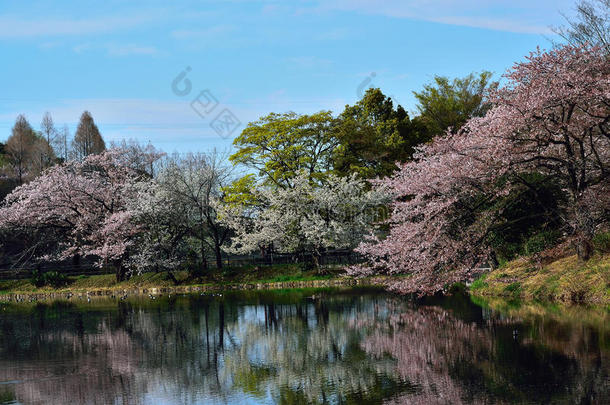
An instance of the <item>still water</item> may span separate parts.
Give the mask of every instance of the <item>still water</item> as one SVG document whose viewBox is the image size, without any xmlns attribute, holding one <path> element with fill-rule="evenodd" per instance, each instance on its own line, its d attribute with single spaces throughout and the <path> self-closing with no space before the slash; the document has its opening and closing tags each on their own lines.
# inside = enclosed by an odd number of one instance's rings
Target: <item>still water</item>
<svg viewBox="0 0 610 405">
<path fill-rule="evenodd" d="M 161 297 L 154 300 L 146 297 L 88 302 L 76 299 L 42 304 L 0 304 L 0 403 L 50 404 L 383 404 L 536 403 L 610 404 L 610 318 L 605 310 L 548 308 L 514 305 L 495 310 L 499 303 L 476 304 L 463 295 L 419 301 L 375 291 L 359 290 L 300 290 Z"/>
</svg>

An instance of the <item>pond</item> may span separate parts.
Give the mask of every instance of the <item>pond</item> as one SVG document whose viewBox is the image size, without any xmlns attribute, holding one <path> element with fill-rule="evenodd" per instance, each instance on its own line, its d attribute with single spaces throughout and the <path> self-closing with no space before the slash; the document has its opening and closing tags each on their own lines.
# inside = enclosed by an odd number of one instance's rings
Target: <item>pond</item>
<svg viewBox="0 0 610 405">
<path fill-rule="evenodd" d="M 463 295 L 417 300 L 369 289 L 324 289 L 162 296 L 155 299 L 140 297 L 86 301 L 77 299 L 35 304 L 0 304 L 0 403 L 51 404 L 351 404 L 561 403 L 610 404 L 610 327 L 606 310 L 509 305 L 502 303 L 476 303 Z"/>
</svg>

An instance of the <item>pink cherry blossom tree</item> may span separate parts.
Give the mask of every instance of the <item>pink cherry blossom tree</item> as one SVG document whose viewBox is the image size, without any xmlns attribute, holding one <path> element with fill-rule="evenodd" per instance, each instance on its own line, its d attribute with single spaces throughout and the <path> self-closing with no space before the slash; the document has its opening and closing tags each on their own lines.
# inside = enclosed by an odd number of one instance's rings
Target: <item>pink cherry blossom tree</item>
<svg viewBox="0 0 610 405">
<path fill-rule="evenodd" d="M 117 280 L 122 280 L 126 271 L 124 263 L 138 229 L 131 220 L 132 212 L 126 209 L 127 202 L 135 196 L 133 184 L 146 178 L 139 171 L 129 166 L 129 156 L 121 149 L 112 149 L 98 155 L 89 155 L 82 161 L 73 161 L 54 166 L 32 181 L 19 187 L 9 194 L 0 208 L 0 228 L 17 230 L 34 230 L 52 232 L 53 236 L 59 239 L 55 251 L 44 255 L 43 259 L 53 259 L 60 260 L 76 256 L 96 256 L 100 266 L 111 264 L 116 268 Z"/>
<path fill-rule="evenodd" d="M 396 195 L 388 235 L 384 239 L 373 236 L 359 247 L 359 251 L 369 258 L 371 266 L 352 270 L 359 272 L 407 273 L 411 276 L 394 286 L 401 291 L 431 293 L 442 290 L 449 284 L 471 278 L 475 267 L 488 259 L 490 250 L 486 240 L 490 227 L 501 213 L 495 203 L 518 185 L 528 185 L 524 174 L 537 172 L 560 184 L 565 193 L 567 202 L 558 214 L 562 216 L 566 232 L 575 242 L 579 258 L 587 260 L 591 252 L 591 239 L 595 231 L 607 224 L 610 201 L 610 65 L 605 54 L 598 48 L 566 46 L 549 52 L 538 50 L 512 68 L 505 76 L 506 84 L 489 95 L 494 107 L 483 117 L 471 119 L 457 135 L 448 134 L 421 148 L 413 161 L 402 165 L 392 177 L 379 181 Z"/>
</svg>

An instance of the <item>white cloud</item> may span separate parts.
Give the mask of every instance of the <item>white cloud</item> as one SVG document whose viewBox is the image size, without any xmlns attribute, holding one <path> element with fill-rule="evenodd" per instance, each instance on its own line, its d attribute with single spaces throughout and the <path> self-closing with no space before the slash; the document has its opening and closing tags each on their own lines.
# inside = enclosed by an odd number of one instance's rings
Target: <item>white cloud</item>
<svg viewBox="0 0 610 405">
<path fill-rule="evenodd" d="M 55 107 L 51 108 L 42 105 L 25 110 L 0 113 L 0 127 L 3 134 L 10 134 L 10 130 L 18 114 L 23 113 L 34 128 L 38 128 L 44 112 L 49 111 L 57 127 L 67 124 L 73 136 L 82 111 L 86 110 L 91 113 L 104 138 L 108 143 L 125 139 L 135 139 L 144 143 L 149 142 L 169 152 L 176 150 L 182 151 L 205 150 L 215 146 L 224 147 L 230 145 L 230 140 L 224 140 L 210 127 L 210 123 L 222 108 L 227 107 L 238 117 L 242 124 L 233 135 L 237 135 L 248 121 L 252 119 L 252 113 L 243 109 L 234 108 L 229 104 L 222 103 L 203 120 L 191 107 L 190 96 L 183 99 L 167 100 L 114 98 L 102 99 L 70 99 L 53 102 Z"/>
<path fill-rule="evenodd" d="M 203 117 L 197 114 L 191 106 L 191 102 L 197 95 L 196 90 L 186 97 L 167 100 L 123 98 L 74 99 L 53 101 L 53 108 L 40 104 L 34 108 L 30 102 L 27 109 L 15 109 L 0 113 L 0 133 L 8 136 L 18 114 L 24 114 L 34 128 L 38 128 L 44 112 L 49 111 L 57 127 L 68 124 L 73 134 L 83 110 L 89 111 L 98 125 L 105 139 L 109 142 L 132 138 L 142 142 L 151 142 L 167 151 L 180 150 L 203 150 L 213 146 L 229 146 L 232 138 L 238 135 L 248 123 L 266 115 L 271 111 L 298 111 L 302 113 L 312 113 L 324 109 L 339 111 L 348 101 L 344 99 L 299 99 L 287 96 L 284 90 L 280 89 L 258 98 L 239 101 L 227 99 L 220 94 L 213 93 L 220 103 L 213 111 Z M 210 127 L 210 123 L 224 108 L 228 108 L 239 120 L 241 124 L 229 139 L 223 139 Z"/>
<path fill-rule="evenodd" d="M 334 10 L 353 11 L 368 14 L 384 15 L 390 17 L 416 19 L 447 24 L 521 33 L 545 34 L 550 32 L 549 25 L 562 23 L 559 11 L 570 12 L 573 7 L 573 0 L 489 0 L 484 2 L 479 0 L 389 0 L 384 1 L 368 0 L 330 0 L 320 5 L 317 10 Z"/>
</svg>

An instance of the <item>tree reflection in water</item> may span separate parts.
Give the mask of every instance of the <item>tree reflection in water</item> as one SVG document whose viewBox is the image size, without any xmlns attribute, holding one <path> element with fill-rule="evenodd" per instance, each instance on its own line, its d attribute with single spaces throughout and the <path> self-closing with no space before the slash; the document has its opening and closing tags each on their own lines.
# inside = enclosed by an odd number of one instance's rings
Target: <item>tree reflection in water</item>
<svg viewBox="0 0 610 405">
<path fill-rule="evenodd" d="M 372 333 L 363 341 L 362 346 L 368 354 L 378 358 L 389 355 L 397 361 L 395 372 L 418 388 L 416 393 L 393 399 L 390 403 L 563 403 L 610 403 L 609 360 L 607 344 L 610 331 L 577 322 L 560 322 L 543 317 L 523 319 L 511 318 L 470 305 L 471 313 L 466 313 L 444 308 L 440 306 L 416 305 L 397 299 L 386 299 L 380 312 L 386 314 L 372 319 L 360 319 L 356 324 L 362 328 L 372 328 Z M 458 297 L 453 299 L 454 309 L 460 308 Z"/>
<path fill-rule="evenodd" d="M 540 311 L 536 314 L 487 310 L 460 297 L 415 302 L 404 297 L 355 290 L 343 291 L 234 293 L 219 297 L 205 296 L 165 297 L 153 301 L 138 299 L 87 304 L 59 302 L 32 306 L 0 305 L 0 404 L 14 399 L 26 404 L 71 403 L 319 403 L 339 404 L 384 403 L 610 403 L 608 343 L 610 336 L 605 313 L 589 318 Z"/>
</svg>

